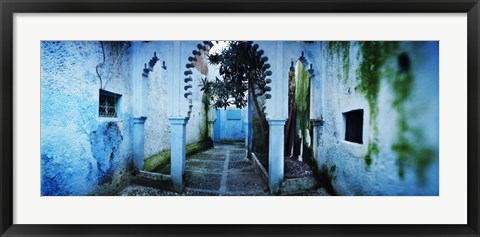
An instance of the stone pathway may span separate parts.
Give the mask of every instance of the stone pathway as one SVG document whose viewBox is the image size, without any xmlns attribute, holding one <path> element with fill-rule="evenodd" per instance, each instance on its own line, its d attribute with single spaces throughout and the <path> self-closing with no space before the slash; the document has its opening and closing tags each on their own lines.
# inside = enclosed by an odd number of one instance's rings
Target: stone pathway
<svg viewBox="0 0 480 237">
<path fill-rule="evenodd" d="M 176 196 L 180 195 L 191 196 L 243 196 L 247 195 L 251 196 L 268 195 L 268 189 L 264 185 L 257 173 L 255 173 L 250 160 L 246 159 L 246 151 L 243 143 L 235 143 L 231 144 L 217 144 L 212 148 L 194 155 L 187 158 L 185 176 L 185 190 L 183 194 L 137 185 L 130 185 L 117 195 L 124 196 Z"/>
<path fill-rule="evenodd" d="M 227 195 L 231 196 L 250 195 L 267 195 L 267 187 L 264 187 L 261 179 L 255 172 L 251 164 L 251 161 L 246 158 L 246 152 L 241 142 L 237 144 L 215 144 L 214 148 L 189 157 L 186 163 L 186 187 L 187 191 L 194 191 L 208 195 Z"/>
<path fill-rule="evenodd" d="M 246 158 L 246 151 L 243 143 L 235 143 L 231 144 L 215 144 L 213 148 L 207 150 L 187 158 L 185 176 L 185 191 L 181 194 L 169 191 L 134 184 L 127 187 L 117 194 L 121 196 L 218 196 L 260 196 L 269 195 L 267 186 L 265 186 L 260 177 L 254 170 L 251 161 Z M 326 191 L 319 189 L 296 195 L 309 196 L 329 195 Z"/>
</svg>

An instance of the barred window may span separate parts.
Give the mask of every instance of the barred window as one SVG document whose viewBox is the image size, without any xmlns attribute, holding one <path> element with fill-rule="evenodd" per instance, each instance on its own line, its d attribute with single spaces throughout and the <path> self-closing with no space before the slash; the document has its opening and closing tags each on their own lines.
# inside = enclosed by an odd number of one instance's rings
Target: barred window
<svg viewBox="0 0 480 237">
<path fill-rule="evenodd" d="M 99 117 L 116 118 L 118 115 L 118 102 L 121 96 L 120 94 L 116 94 L 105 90 L 100 89 L 99 98 Z"/>
</svg>

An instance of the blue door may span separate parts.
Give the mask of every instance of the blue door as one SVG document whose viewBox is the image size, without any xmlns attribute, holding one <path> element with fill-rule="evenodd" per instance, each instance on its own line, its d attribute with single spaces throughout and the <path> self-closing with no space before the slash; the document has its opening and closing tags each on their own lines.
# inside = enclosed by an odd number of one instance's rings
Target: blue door
<svg viewBox="0 0 480 237">
<path fill-rule="evenodd" d="M 245 134 L 243 121 L 242 114 L 242 110 L 238 109 L 230 108 L 225 109 L 227 110 L 221 109 L 216 110 L 216 119 L 214 123 L 214 141 L 217 142 L 221 141 L 225 142 L 234 141 L 243 141 L 245 138 Z"/>
</svg>

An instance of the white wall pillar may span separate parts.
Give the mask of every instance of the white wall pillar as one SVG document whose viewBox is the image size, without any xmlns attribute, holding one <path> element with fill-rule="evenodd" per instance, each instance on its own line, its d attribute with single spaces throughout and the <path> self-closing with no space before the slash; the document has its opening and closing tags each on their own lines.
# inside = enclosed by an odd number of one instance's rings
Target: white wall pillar
<svg viewBox="0 0 480 237">
<path fill-rule="evenodd" d="M 144 75 L 142 71 L 144 67 L 144 63 L 142 63 L 138 60 L 138 56 L 136 53 L 133 60 L 134 64 L 134 70 L 132 88 L 133 96 L 133 130 L 132 134 L 133 138 L 132 140 L 133 146 L 133 164 L 135 170 L 144 170 L 144 125 L 147 118 L 146 116 L 148 95 L 148 75 Z M 137 50 L 139 49 L 135 48 Z"/>
<path fill-rule="evenodd" d="M 188 121 L 188 117 L 185 116 L 186 112 L 185 111 L 183 100 L 185 100 L 184 93 L 184 89 L 182 85 L 184 85 L 184 81 L 181 64 L 181 41 L 173 41 L 173 55 L 172 60 L 173 64 L 172 66 L 173 70 L 169 78 L 169 95 L 168 97 L 170 102 L 170 115 L 169 119 L 171 128 L 171 178 L 174 191 L 178 192 L 182 192 L 184 188 L 183 176 L 185 171 L 186 149 L 186 125 Z"/>
<path fill-rule="evenodd" d="M 140 117 L 138 118 L 134 118 L 133 121 L 134 126 L 133 127 L 133 162 L 135 170 L 143 170 L 144 168 L 144 124 L 147 117 Z"/>
<path fill-rule="evenodd" d="M 281 187 L 284 176 L 284 126 L 287 119 L 281 118 L 283 119 L 268 119 L 269 127 L 269 188 L 271 194 L 276 194 L 280 192 Z"/>
<path fill-rule="evenodd" d="M 267 102 L 267 109 L 268 111 L 267 118 L 269 125 L 269 188 L 271 194 L 276 194 L 281 191 L 281 187 L 284 176 L 284 129 L 285 123 L 288 117 L 288 79 L 286 76 L 286 72 L 288 69 L 283 68 L 284 58 L 284 42 L 278 40 L 275 44 L 275 50 L 274 65 L 272 65 L 272 70 L 275 74 L 272 74 L 271 93 L 272 97 Z"/>
<path fill-rule="evenodd" d="M 171 177 L 173 185 L 173 190 L 177 192 L 182 192 L 184 188 L 183 176 L 185 171 L 186 149 L 186 125 L 189 118 L 183 117 L 170 117 L 171 131 Z"/>
</svg>

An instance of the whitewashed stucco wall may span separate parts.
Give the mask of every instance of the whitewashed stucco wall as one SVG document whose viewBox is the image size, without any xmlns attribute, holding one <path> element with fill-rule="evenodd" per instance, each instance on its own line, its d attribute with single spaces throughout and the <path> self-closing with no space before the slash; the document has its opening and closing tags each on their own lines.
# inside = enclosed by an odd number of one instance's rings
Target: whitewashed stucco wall
<svg viewBox="0 0 480 237">
<path fill-rule="evenodd" d="M 381 73 L 380 88 L 377 100 L 379 109 L 376 121 L 378 128 L 378 135 L 374 134 L 372 124 L 369 123 L 370 117 L 370 109 L 369 104 L 364 95 L 359 89 L 359 77 L 357 72 L 362 59 L 362 53 L 358 43 L 352 42 L 349 47 L 349 66 L 348 75 L 343 75 L 343 70 L 338 70 L 343 64 L 335 51 L 330 57 L 328 43 L 326 42 L 317 50 L 321 60 L 321 78 L 323 85 L 323 113 L 324 123 L 320 130 L 320 135 L 317 150 L 317 163 L 320 168 L 326 170 L 331 175 L 331 183 L 337 194 L 344 195 L 438 195 L 438 149 L 439 145 L 438 136 L 438 79 L 438 42 L 410 42 L 400 43 L 399 52 L 407 53 L 411 60 L 411 71 L 414 79 L 410 95 L 405 101 L 403 105 L 407 114 L 407 120 L 410 126 L 423 136 L 421 145 L 434 149 L 434 160 L 425 170 L 426 181 L 422 182 L 416 173 L 414 165 L 406 165 L 404 178 L 399 177 L 398 155 L 392 148 L 397 140 L 400 132 L 397 121 L 399 115 L 392 105 L 395 91 L 390 82 L 393 78 L 385 73 Z M 342 113 L 349 111 L 355 109 L 364 109 L 363 138 L 363 144 L 359 144 L 345 141 L 345 126 Z M 378 140 L 379 154 L 373 157 L 371 165 L 367 166 L 364 158 L 368 151 L 368 146 L 375 138 Z M 390 56 L 386 63 L 397 72 L 397 54 Z"/>
<path fill-rule="evenodd" d="M 72 41 L 54 42 L 44 41 L 41 46 L 42 119 L 41 123 L 42 133 L 42 195 L 88 195 L 95 192 L 99 194 L 113 191 L 128 181 L 132 160 L 132 129 L 134 117 L 146 116 L 144 149 L 146 158 L 170 147 L 170 138 L 169 107 L 173 99 L 168 90 L 169 70 L 173 70 L 173 42 L 167 41 L 143 42 L 139 41 L 127 42 L 104 42 L 105 62 L 98 70 L 102 78 L 102 89 L 121 95 L 119 102 L 119 114 L 117 118 L 99 118 L 98 112 L 100 81 L 96 72 L 97 65 L 103 62 L 103 51 L 99 41 Z M 198 142 L 204 138 L 206 119 L 200 88 L 200 79 L 207 77 L 192 67 L 192 110 L 187 127 L 187 144 Z M 188 58 L 200 42 L 181 42 L 181 74 L 182 86 Z M 141 75 L 146 64 L 154 55 L 155 51 L 159 60 L 147 77 Z M 182 96 L 182 104 L 187 117 L 188 101 Z"/>
<path fill-rule="evenodd" d="M 147 157 L 170 148 L 170 138 L 169 107 L 175 98 L 169 95 L 168 85 L 173 69 L 173 41 L 143 42 L 139 41 L 129 42 L 129 47 L 118 48 L 109 43 L 104 45 L 107 63 L 99 70 L 103 79 L 102 88 L 121 95 L 119 117 L 114 119 L 98 119 L 98 105 L 100 84 L 95 68 L 104 58 L 100 42 L 45 42 L 41 44 L 42 55 L 41 64 L 42 146 L 42 195 L 86 195 L 100 188 L 114 189 L 127 179 L 132 153 L 132 117 L 146 116 L 144 150 Z M 314 141 L 317 167 L 331 175 L 331 184 L 337 193 L 343 195 L 438 195 L 438 150 L 439 144 L 438 105 L 438 42 L 402 42 L 397 49 L 410 57 L 413 81 L 410 95 L 402 105 L 407 115 L 409 125 L 422 136 L 422 146 L 432 148 L 435 152 L 433 162 L 425 169 L 426 182 L 421 183 L 413 165 L 407 165 L 403 179 L 398 174 L 398 154 L 392 149 L 400 133 L 398 125 L 399 112 L 392 106 L 395 90 L 391 83 L 391 75 L 382 74 L 377 101 L 379 110 L 376 119 L 378 134 L 374 134 L 370 118 L 370 108 L 364 94 L 358 89 L 359 81 L 358 69 L 363 59 L 359 43 L 351 42 L 348 49 L 348 71 L 344 73 L 342 57 L 328 46 L 328 42 L 284 42 L 282 55 L 277 55 L 277 44 L 273 41 L 258 41 L 259 50 L 264 50 L 272 71 L 272 89 L 288 80 L 288 72 L 291 61 L 297 61 L 303 50 L 306 61 L 313 66 L 314 75 L 311 81 L 310 119 L 323 119 L 324 123 L 316 131 Z M 187 144 L 198 142 L 203 138 L 207 121 L 202 100 L 201 79 L 207 77 L 211 80 L 219 73 L 209 66 L 205 76 L 197 68 L 192 68 L 192 111 L 187 126 Z M 364 109 L 363 144 L 357 144 L 345 141 L 345 127 L 343 113 L 355 109 Z M 188 58 L 201 42 L 182 42 L 180 54 L 182 81 Z M 281 106 L 287 108 L 287 96 L 272 90 L 272 98 L 266 101 L 268 116 L 286 116 L 282 113 L 273 115 L 271 106 L 278 106 L 274 101 L 282 100 Z M 364 157 L 373 138 L 378 141 L 379 153 L 373 157 L 371 165 L 367 166 Z M 142 76 L 144 66 L 153 56 L 155 51 L 159 60 L 146 78 Z M 146 91 L 142 98 L 134 97 L 134 90 L 141 88 L 136 84 L 146 80 Z M 390 55 L 385 64 L 392 68 L 398 68 L 397 55 Z M 275 59 L 283 57 L 283 73 L 279 76 Z M 111 160 L 101 156 L 107 150 L 113 154 Z M 182 97 L 185 114 L 188 109 L 188 100 Z M 111 139 L 103 139 L 95 133 L 106 133 Z M 210 110 L 210 119 L 214 118 Z"/>
<path fill-rule="evenodd" d="M 144 113 L 147 118 L 145 125 L 145 159 L 164 150 L 170 149 L 170 135 L 169 108 L 172 104 L 172 100 L 177 99 L 170 95 L 168 87 L 168 81 L 173 79 L 168 77 L 173 69 L 173 41 L 164 41 L 142 42 L 133 42 L 133 72 L 135 77 L 141 77 L 145 63 L 148 63 L 153 56 L 155 51 L 159 60 L 155 65 L 152 72 L 148 73 L 148 86 L 146 96 L 146 108 Z M 207 77 L 194 68 L 192 68 L 192 104 L 193 105 L 191 114 L 187 124 L 187 144 L 198 142 L 202 140 L 206 123 L 205 110 L 202 101 L 203 92 L 200 91 L 201 79 Z M 203 42 L 191 41 L 184 41 L 181 45 L 181 73 L 182 87 L 185 85 L 182 80 L 186 77 L 183 73 L 187 69 L 185 65 L 189 62 L 187 57 L 192 56 L 192 50 L 198 50 L 196 45 Z M 181 99 L 186 117 L 188 109 L 188 100 L 182 96 Z M 162 67 L 165 60 L 166 69 Z"/>
<path fill-rule="evenodd" d="M 202 101 L 203 93 L 201 85 L 202 85 L 201 80 L 209 76 L 202 74 L 196 67 L 191 69 L 193 73 L 191 76 L 193 81 L 189 83 L 192 85 L 192 93 L 191 97 L 193 106 L 187 126 L 187 144 L 198 142 L 202 140 L 205 133 L 206 133 L 207 119 L 205 110 L 204 105 Z M 189 41 L 182 43 L 182 50 L 186 53 L 182 54 L 187 56 L 182 58 L 182 72 L 188 69 L 184 66 L 189 63 L 188 58 L 189 56 L 193 56 L 192 51 L 197 50 L 198 52 L 197 44 L 204 44 L 200 41 Z"/>
</svg>

